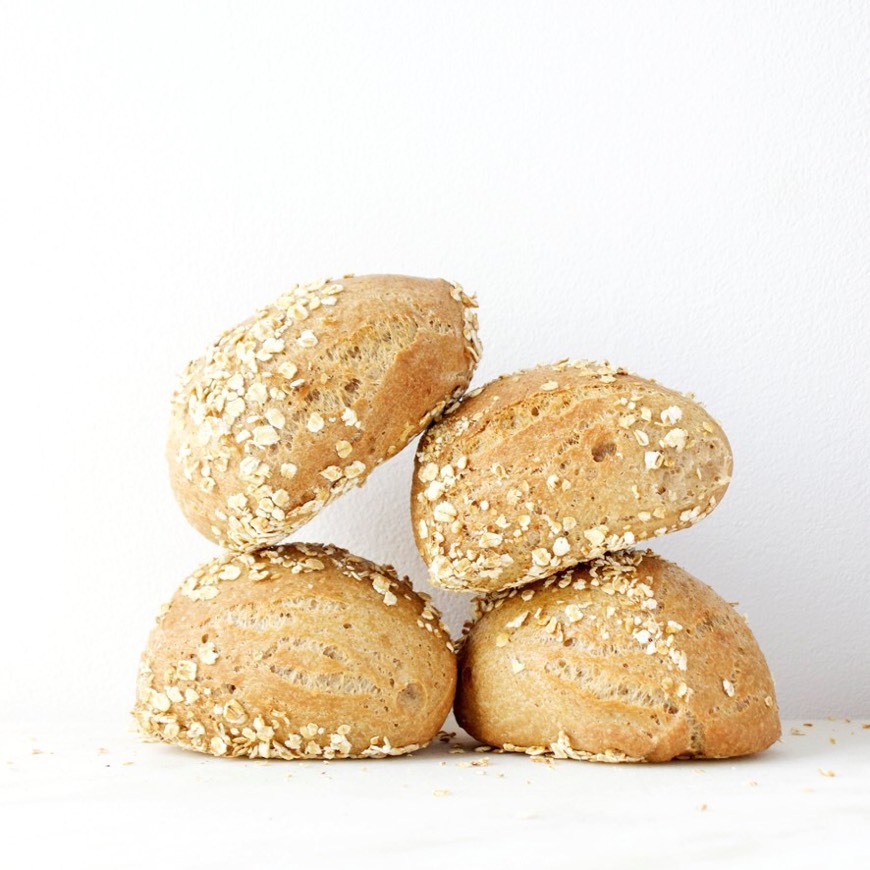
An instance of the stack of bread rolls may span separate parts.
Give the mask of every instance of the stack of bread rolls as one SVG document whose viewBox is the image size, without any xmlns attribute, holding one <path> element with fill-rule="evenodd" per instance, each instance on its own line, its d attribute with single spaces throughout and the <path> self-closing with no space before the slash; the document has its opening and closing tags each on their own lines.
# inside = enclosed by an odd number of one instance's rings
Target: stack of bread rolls
<svg viewBox="0 0 870 870">
<path fill-rule="evenodd" d="M 729 484 L 733 461 L 727 438 L 715 420 L 693 399 L 607 364 L 562 361 L 500 378 L 469 395 L 422 436 L 416 459 L 411 506 L 418 546 L 429 567 L 431 582 L 446 589 L 477 591 L 476 613 L 461 643 L 456 712 L 458 722 L 479 741 L 509 750 L 604 761 L 660 761 L 678 757 L 728 757 L 763 750 L 780 736 L 773 682 L 762 654 L 744 620 L 706 585 L 653 553 L 633 550 L 637 542 L 690 526 L 716 508 Z"/>
<path fill-rule="evenodd" d="M 769 746 L 780 735 L 773 681 L 746 621 L 706 585 L 653 553 L 633 549 L 638 542 L 692 525 L 715 508 L 730 483 L 731 451 L 722 428 L 691 398 L 607 364 L 565 361 L 516 373 L 465 394 L 480 356 L 475 300 L 450 281 L 378 275 L 299 285 L 222 336 L 185 371 L 173 398 L 168 454 L 172 487 L 189 522 L 226 551 L 190 575 L 161 612 L 142 658 L 133 718 L 144 737 L 223 757 L 298 758 L 384 757 L 412 752 L 433 740 L 455 700 L 457 720 L 476 739 L 503 750 L 603 761 L 660 761 L 678 757 L 724 757 L 751 753 Z M 416 540 L 435 586 L 475 594 L 475 619 L 466 626 L 458 654 L 430 599 L 393 571 L 330 545 L 280 542 L 421 434 L 412 484 L 411 509 Z"/>
</svg>

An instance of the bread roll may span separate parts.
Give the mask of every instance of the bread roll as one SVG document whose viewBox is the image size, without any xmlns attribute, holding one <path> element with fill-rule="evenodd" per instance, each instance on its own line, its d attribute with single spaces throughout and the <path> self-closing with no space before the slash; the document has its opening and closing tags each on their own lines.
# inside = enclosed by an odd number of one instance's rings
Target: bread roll
<svg viewBox="0 0 870 870">
<path fill-rule="evenodd" d="M 458 722 L 478 740 L 510 750 L 600 761 L 663 761 L 678 757 L 727 757 L 749 754 L 769 747 L 781 734 L 773 681 L 763 656 L 744 619 L 708 587 L 683 570 L 648 551 L 613 554 L 526 587 L 502 592 L 480 602 L 481 616 L 466 635 L 460 654 L 460 680 L 455 709 Z"/>
<path fill-rule="evenodd" d="M 450 709 L 456 684 L 456 665 L 452 644 L 436 610 L 389 567 L 379 566 L 334 547 L 301 544 L 280 546 L 251 555 L 228 553 L 203 566 L 185 581 L 159 617 L 142 658 L 134 717 L 143 736 L 213 755 L 287 759 L 304 758 L 381 757 L 411 752 L 432 740 Z"/>
<path fill-rule="evenodd" d="M 618 368 L 581 361 L 542 366 L 501 378 L 468 395 L 421 439 L 417 453 L 412 494 L 412 511 L 418 547 L 429 567 L 431 583 L 453 590 L 493 591 L 530 582 L 607 552 L 631 548 L 637 541 L 689 526 L 714 510 L 729 484 L 732 466 L 731 450 L 722 428 L 693 399 Z"/>
<path fill-rule="evenodd" d="M 479 357 L 475 303 L 459 286 L 445 281 L 384 275 L 358 277 L 294 287 L 256 315 L 224 333 L 205 355 L 188 366 L 173 399 L 168 454 L 173 490 L 188 520 L 205 536 L 230 549 L 247 552 L 281 540 L 348 488 L 361 484 L 374 467 L 400 450 L 466 389 Z"/>
</svg>

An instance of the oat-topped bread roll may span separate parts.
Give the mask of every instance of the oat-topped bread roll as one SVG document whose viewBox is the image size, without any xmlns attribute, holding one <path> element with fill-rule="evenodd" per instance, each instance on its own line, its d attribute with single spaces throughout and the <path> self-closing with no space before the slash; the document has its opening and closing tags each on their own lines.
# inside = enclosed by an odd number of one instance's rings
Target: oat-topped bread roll
<svg viewBox="0 0 870 870">
<path fill-rule="evenodd" d="M 216 755 L 290 759 L 303 758 L 380 757 L 408 753 L 431 741 L 451 708 L 456 682 L 456 665 L 452 645 L 436 610 L 389 567 L 379 566 L 334 547 L 298 544 L 279 546 L 252 554 L 225 554 L 197 570 L 183 584 L 159 617 L 142 658 L 134 717 L 145 737 Z"/>
<path fill-rule="evenodd" d="M 763 656 L 743 617 L 708 587 L 677 566 L 647 551 L 612 554 L 521 589 L 506 590 L 478 603 L 482 614 L 466 635 L 460 654 L 460 681 L 455 708 L 458 722 L 478 740 L 510 750 L 600 761 L 663 761 L 678 757 L 732 757 L 764 750 L 780 737 L 780 726 L 773 681 Z"/>
<path fill-rule="evenodd" d="M 731 450 L 721 426 L 692 398 L 609 365 L 579 361 L 546 365 L 499 378 L 465 397 L 452 411 L 425 433 L 418 446 L 412 494 L 412 512 L 418 547 L 430 570 L 431 582 L 447 589 L 493 591 L 530 582 L 604 553 L 632 547 L 637 541 L 689 526 L 713 510 L 728 487 L 732 465 Z"/>
<path fill-rule="evenodd" d="M 442 280 L 377 275 L 341 279 L 294 287 L 256 315 L 224 333 L 203 357 L 188 365 L 174 396 L 168 450 L 172 486 L 185 515 L 200 532 L 225 547 L 244 552 L 281 540 L 348 488 L 361 484 L 374 467 L 400 450 L 466 389 L 480 354 L 475 303 L 458 285 Z"/>
</svg>

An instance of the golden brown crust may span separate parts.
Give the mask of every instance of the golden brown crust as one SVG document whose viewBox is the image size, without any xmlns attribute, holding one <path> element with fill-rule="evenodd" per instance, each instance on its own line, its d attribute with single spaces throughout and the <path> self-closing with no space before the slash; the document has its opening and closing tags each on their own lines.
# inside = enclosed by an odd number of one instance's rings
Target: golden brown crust
<svg viewBox="0 0 870 870">
<path fill-rule="evenodd" d="M 456 684 L 456 664 L 452 645 L 436 609 L 388 566 L 379 566 L 332 546 L 300 544 L 280 546 L 249 555 L 226 553 L 189 576 L 160 615 L 142 658 L 133 718 L 145 737 L 220 756 L 282 758 L 380 757 L 410 752 L 431 741 L 450 709 Z"/>
<path fill-rule="evenodd" d="M 732 757 L 764 750 L 781 735 L 773 681 L 764 657 L 744 619 L 711 589 L 674 564 L 648 551 L 612 554 L 523 588 L 505 591 L 479 601 L 480 617 L 469 629 L 460 651 L 460 678 L 455 707 L 458 722 L 478 740 L 511 750 L 603 761 L 663 761 L 678 757 Z"/>
<path fill-rule="evenodd" d="M 631 547 L 638 541 L 690 526 L 713 510 L 727 490 L 732 468 L 731 448 L 719 424 L 693 399 L 610 365 L 578 361 L 538 367 L 500 378 L 471 393 L 422 436 L 417 452 L 411 504 L 417 546 L 429 567 L 431 583 L 445 588 L 487 592 L 527 583 L 602 554 Z"/>
<path fill-rule="evenodd" d="M 475 302 L 457 285 L 445 281 L 375 274 L 295 287 L 253 317 L 223 334 L 202 358 L 188 365 L 174 396 L 167 453 L 173 490 L 188 520 L 207 537 L 230 549 L 247 552 L 283 539 L 345 490 L 362 483 L 374 467 L 400 450 L 466 389 L 479 356 Z"/>
</svg>

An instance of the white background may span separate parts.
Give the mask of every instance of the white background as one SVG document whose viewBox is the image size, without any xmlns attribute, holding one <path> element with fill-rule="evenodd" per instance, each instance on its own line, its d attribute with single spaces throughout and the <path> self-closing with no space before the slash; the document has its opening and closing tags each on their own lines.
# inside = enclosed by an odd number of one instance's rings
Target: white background
<svg viewBox="0 0 870 870">
<path fill-rule="evenodd" d="M 2 719 L 23 721 L 122 720 L 132 700 L 137 659 L 159 605 L 190 570 L 217 550 L 185 524 L 169 490 L 162 449 L 174 377 L 212 338 L 293 283 L 327 275 L 384 271 L 456 279 L 479 296 L 484 355 L 476 384 L 505 371 L 566 356 L 603 358 L 697 395 L 724 425 L 735 452 L 735 478 L 723 505 L 700 525 L 654 544 L 747 612 L 775 675 L 784 716 L 870 715 L 870 580 L 867 576 L 870 365 L 867 348 L 870 271 L 870 6 L 864 3 L 396 3 L 0 3 L 0 296 L 3 314 L 4 537 Z M 410 449 L 300 532 L 298 539 L 333 542 L 397 567 L 425 586 L 408 519 Z M 464 598 L 438 594 L 455 630 L 464 618 Z"/>
</svg>

